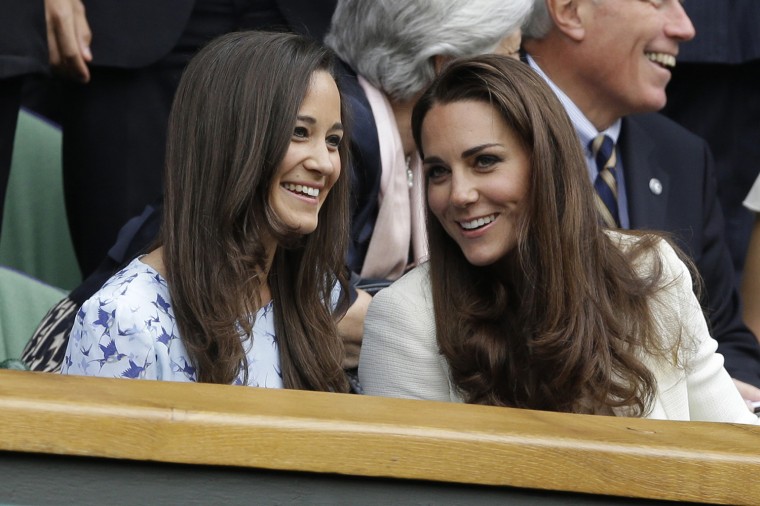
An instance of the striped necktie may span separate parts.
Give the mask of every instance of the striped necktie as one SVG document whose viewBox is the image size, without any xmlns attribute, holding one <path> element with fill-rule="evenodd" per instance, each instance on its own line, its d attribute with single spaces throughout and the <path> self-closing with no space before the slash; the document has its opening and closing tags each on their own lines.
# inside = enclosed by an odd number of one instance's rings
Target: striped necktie
<svg viewBox="0 0 760 506">
<path fill-rule="evenodd" d="M 617 197 L 618 195 L 616 177 L 616 158 L 614 142 L 608 135 L 600 134 L 590 142 L 590 148 L 596 162 L 598 173 L 594 185 L 596 192 L 595 201 L 602 223 L 609 228 L 620 228 Z"/>
</svg>

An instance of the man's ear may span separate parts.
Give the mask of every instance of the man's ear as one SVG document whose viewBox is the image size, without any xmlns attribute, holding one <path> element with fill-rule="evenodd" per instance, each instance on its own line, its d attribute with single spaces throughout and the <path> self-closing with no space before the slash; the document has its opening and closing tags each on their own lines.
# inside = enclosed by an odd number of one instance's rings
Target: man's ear
<svg viewBox="0 0 760 506">
<path fill-rule="evenodd" d="M 571 39 L 577 41 L 583 40 L 585 36 L 585 27 L 583 21 L 587 2 L 584 0 L 546 0 L 548 10 L 558 30 Z"/>
<path fill-rule="evenodd" d="M 434 55 L 432 58 L 435 71 L 436 75 L 440 74 L 445 67 L 453 58 L 448 55 Z"/>
</svg>

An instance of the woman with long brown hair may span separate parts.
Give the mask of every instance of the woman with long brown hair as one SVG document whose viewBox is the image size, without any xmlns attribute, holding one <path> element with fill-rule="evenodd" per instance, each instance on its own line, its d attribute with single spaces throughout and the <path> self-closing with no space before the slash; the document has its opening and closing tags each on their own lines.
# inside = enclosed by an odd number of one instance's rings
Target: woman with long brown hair
<svg viewBox="0 0 760 506">
<path fill-rule="evenodd" d="M 413 133 L 423 161 L 426 182 L 430 260 L 375 296 L 366 318 L 364 342 L 360 360 L 360 380 L 368 394 L 484 404 L 566 412 L 756 423 L 725 370 L 692 288 L 692 276 L 674 248 L 659 235 L 605 230 L 599 223 L 584 159 L 573 128 L 554 92 L 523 63 L 492 55 L 456 61 L 444 70 L 416 104 L 412 118 Z"/>
<path fill-rule="evenodd" d="M 340 365 L 344 350 L 336 330 L 337 307 L 346 308 L 340 289 L 347 287 L 343 269 L 348 223 L 348 178 L 340 174 L 347 161 L 342 100 L 334 79 L 332 53 L 315 43 L 297 35 L 260 32 L 239 32 L 217 38 L 194 57 L 184 73 L 173 104 L 168 132 L 164 218 L 158 248 L 134 261 L 108 281 L 79 311 L 66 354 L 62 373 L 336 391 L 348 391 L 348 384 Z"/>
</svg>

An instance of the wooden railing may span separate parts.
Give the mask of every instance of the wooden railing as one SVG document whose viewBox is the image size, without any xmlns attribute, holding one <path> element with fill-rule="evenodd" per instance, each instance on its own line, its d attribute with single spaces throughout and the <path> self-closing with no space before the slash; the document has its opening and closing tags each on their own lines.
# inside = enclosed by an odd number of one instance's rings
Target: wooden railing
<svg viewBox="0 0 760 506">
<path fill-rule="evenodd" d="M 568 414 L 360 396 L 211 385 L 69 377 L 40 373 L 0 371 L 0 453 L 14 452 L 159 462 L 315 473 L 509 487 L 627 497 L 726 504 L 760 504 L 760 428 L 729 424 L 670 422 Z"/>
</svg>

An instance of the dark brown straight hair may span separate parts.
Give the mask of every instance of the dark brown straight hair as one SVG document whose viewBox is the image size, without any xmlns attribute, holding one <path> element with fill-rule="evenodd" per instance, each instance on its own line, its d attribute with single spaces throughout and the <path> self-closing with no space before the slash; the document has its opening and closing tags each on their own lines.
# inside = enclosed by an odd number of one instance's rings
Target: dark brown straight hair
<svg viewBox="0 0 760 506">
<path fill-rule="evenodd" d="M 346 392 L 349 386 L 340 365 L 343 353 L 331 304 L 331 292 L 336 281 L 347 287 L 344 264 L 348 227 L 348 140 L 345 136 L 339 148 L 342 172 L 321 209 L 316 231 L 303 237 L 288 229 L 269 206 L 269 195 L 276 171 L 291 142 L 297 114 L 315 72 L 325 71 L 333 75 L 333 54 L 315 42 L 294 34 L 267 32 L 237 32 L 215 39 L 194 57 L 182 76 L 169 119 L 166 167 L 165 208 L 161 237 L 168 284 L 180 333 L 201 382 L 231 384 L 242 370 L 246 381 L 248 368 L 242 334 L 252 338 L 253 317 L 262 304 L 258 294 L 262 284 L 269 282 L 274 303 L 275 329 L 280 355 L 282 377 L 286 388 Z M 274 237 L 278 244 L 268 279 L 261 279 L 267 262 L 263 238 Z M 344 110 L 340 111 L 345 125 L 347 119 Z"/>
<path fill-rule="evenodd" d="M 486 55 L 452 62 L 438 77 L 415 106 L 412 120 L 414 137 L 424 159 L 421 130 L 427 112 L 435 105 L 469 100 L 489 103 L 517 135 L 530 157 L 530 186 L 526 200 L 526 209 L 517 228 L 517 248 L 506 256 L 508 280 L 495 275 L 491 267 L 473 267 L 428 208 L 430 269 L 438 345 L 449 363 L 453 380 L 467 402 L 557 411 L 611 414 L 613 408 L 620 408 L 634 416 L 649 412 L 656 387 L 654 376 L 639 359 L 641 351 L 673 358 L 675 347 L 663 345 L 658 337 L 658 327 L 648 303 L 660 287 L 663 268 L 655 249 L 660 236 L 632 232 L 631 246 L 623 249 L 601 227 L 592 199 L 593 192 L 576 132 L 559 101 L 545 82 L 525 63 L 494 55 Z M 646 278 L 634 271 L 634 263 L 643 255 L 655 265 Z"/>
</svg>

